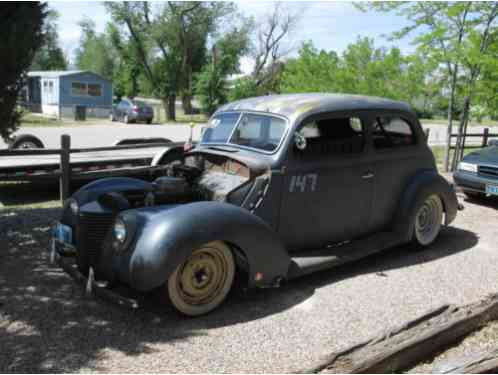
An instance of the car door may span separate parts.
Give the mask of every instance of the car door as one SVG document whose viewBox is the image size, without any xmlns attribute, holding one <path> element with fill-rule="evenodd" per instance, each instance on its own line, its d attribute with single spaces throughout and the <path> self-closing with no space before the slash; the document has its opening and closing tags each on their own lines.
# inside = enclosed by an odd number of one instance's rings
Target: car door
<svg viewBox="0 0 498 375">
<path fill-rule="evenodd" d="M 368 233 L 373 191 L 371 165 L 368 157 L 369 149 L 367 140 L 368 136 L 361 113 L 344 115 L 324 115 L 306 120 L 296 130 L 306 141 L 306 147 L 301 151 L 296 145 L 290 144 L 287 153 L 286 169 L 282 191 L 282 200 L 280 212 L 278 231 L 287 248 L 291 251 L 322 248 L 326 246 L 358 237 Z"/>
<path fill-rule="evenodd" d="M 370 224 L 373 231 L 384 231 L 389 230 L 401 196 L 411 178 L 420 170 L 434 168 L 434 160 L 431 152 L 425 152 L 424 147 L 426 147 L 425 140 L 422 130 L 415 118 L 409 114 L 390 112 L 385 112 L 372 113 L 369 122 L 371 128 L 372 148 L 371 157 L 374 183 L 373 206 Z"/>
</svg>

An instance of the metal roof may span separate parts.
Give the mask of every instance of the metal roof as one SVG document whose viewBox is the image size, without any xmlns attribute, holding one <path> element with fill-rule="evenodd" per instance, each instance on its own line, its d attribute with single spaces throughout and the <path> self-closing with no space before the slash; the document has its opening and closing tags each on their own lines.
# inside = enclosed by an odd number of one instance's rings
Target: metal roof
<svg viewBox="0 0 498 375">
<path fill-rule="evenodd" d="M 66 76 L 78 74 L 83 73 L 88 73 L 97 76 L 102 79 L 107 80 L 107 79 L 103 77 L 96 73 L 90 71 L 84 70 L 69 70 L 65 71 L 32 71 L 27 73 L 28 77 L 34 77 L 53 78 L 57 78 L 62 76 Z"/>
<path fill-rule="evenodd" d="M 217 112 L 238 110 L 259 111 L 268 112 L 284 116 L 290 119 L 295 119 L 301 115 L 331 111 L 352 110 L 384 109 L 406 111 L 412 112 L 411 108 L 407 103 L 383 98 L 366 96 L 344 94 L 332 93 L 312 93 L 306 94 L 272 95 L 245 99 L 229 103 L 219 108 Z"/>
</svg>

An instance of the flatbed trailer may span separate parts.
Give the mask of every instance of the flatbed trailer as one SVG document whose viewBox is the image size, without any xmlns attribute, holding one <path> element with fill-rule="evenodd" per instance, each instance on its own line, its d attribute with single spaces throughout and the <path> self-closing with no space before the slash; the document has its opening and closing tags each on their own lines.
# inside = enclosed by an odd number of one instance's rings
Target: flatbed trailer
<svg viewBox="0 0 498 375">
<path fill-rule="evenodd" d="M 143 175 L 154 176 L 166 167 L 162 164 L 162 157 L 173 149 L 183 153 L 185 142 L 174 142 L 167 140 L 159 143 L 157 139 L 148 144 L 148 139 L 122 140 L 118 146 L 90 148 L 70 148 L 70 139 L 69 135 L 62 135 L 61 140 L 61 149 L 44 149 L 0 150 L 0 182 L 11 181 L 60 181 L 61 201 L 68 197 L 71 181 L 78 180 L 88 181 L 106 177 Z"/>
<path fill-rule="evenodd" d="M 158 146 L 144 145 L 140 148 L 124 149 L 117 145 L 114 150 L 73 152 L 76 150 L 71 150 L 70 166 L 72 172 L 77 172 L 80 174 L 73 177 L 77 178 L 84 177 L 86 172 L 108 171 L 112 170 L 150 167 L 155 156 L 164 151 L 165 146 Z M 57 153 L 58 150 L 42 149 L 44 150 L 37 150 L 38 155 L 24 155 L 20 153 L 28 153 L 28 151 L 10 151 L 11 155 L 3 153 L 0 157 L 0 181 L 13 180 L 56 179 L 59 177 L 61 168 L 60 157 Z M 45 151 L 50 152 L 47 154 L 41 154 Z M 172 143 L 167 145 L 170 146 L 175 145 Z"/>
</svg>

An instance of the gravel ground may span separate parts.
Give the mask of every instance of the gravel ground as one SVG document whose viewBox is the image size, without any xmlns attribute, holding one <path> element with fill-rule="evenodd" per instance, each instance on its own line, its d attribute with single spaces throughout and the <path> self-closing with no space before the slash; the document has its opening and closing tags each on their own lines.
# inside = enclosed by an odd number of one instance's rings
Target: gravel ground
<svg viewBox="0 0 498 375">
<path fill-rule="evenodd" d="M 59 210 L 55 202 L 43 203 L 33 199 L 32 205 L 19 207 L 9 200 L 0 211 L 0 349 L 0 372 L 293 372 L 311 367 L 326 354 L 360 341 L 394 325 L 399 324 L 443 303 L 467 304 L 498 290 L 498 249 L 495 241 L 498 236 L 498 201 L 465 202 L 466 208 L 451 227 L 445 229 L 436 244 L 421 253 L 407 247 L 394 249 L 351 265 L 296 280 L 279 289 L 257 290 L 246 294 L 234 293 L 222 308 L 207 316 L 195 319 L 187 319 L 179 316 L 169 308 L 151 303 L 146 309 L 135 311 L 121 309 L 105 302 L 85 298 L 80 287 L 61 271 L 48 263 L 49 224 L 56 219 Z"/>
</svg>

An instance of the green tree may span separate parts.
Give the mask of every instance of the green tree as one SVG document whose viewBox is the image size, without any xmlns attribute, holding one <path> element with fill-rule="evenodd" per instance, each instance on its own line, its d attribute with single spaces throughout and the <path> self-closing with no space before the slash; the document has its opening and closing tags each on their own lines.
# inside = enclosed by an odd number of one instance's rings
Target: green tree
<svg viewBox="0 0 498 375">
<path fill-rule="evenodd" d="M 381 2 L 358 6 L 364 9 L 368 7 L 375 10 L 386 12 L 395 11 L 406 18 L 409 24 L 394 34 L 393 38 L 402 38 L 414 30 L 423 28 L 423 33 L 417 36 L 414 41 L 418 48 L 417 52 L 439 63 L 444 65 L 449 90 L 448 107 L 448 130 L 447 147 L 445 161 L 445 170 L 448 170 L 449 162 L 449 147 L 454 109 L 457 100 L 456 96 L 459 85 L 465 86 L 464 91 L 473 93 L 482 69 L 482 63 L 476 63 L 479 59 L 478 55 L 486 54 L 490 46 L 489 42 L 490 36 L 496 28 L 496 20 L 498 3 L 494 2 L 468 2 Z M 464 110 L 464 118 L 468 112 L 472 97 L 468 96 Z M 470 39 L 479 40 L 472 51 Z M 461 80 L 467 81 L 462 85 Z"/>
<path fill-rule="evenodd" d="M 21 90 L 24 86 L 26 73 L 32 63 L 35 53 L 43 43 L 43 23 L 47 13 L 45 4 L 38 2 L 7 2 L 2 5 L 2 21 L 0 25 L 0 34 L 2 39 L 0 51 L 0 57 L 2 61 L 0 65 L 0 136 L 7 140 L 11 133 L 15 131 L 19 123 L 20 114 L 16 109 L 16 104 Z"/>
<path fill-rule="evenodd" d="M 79 22 L 79 26 L 81 27 L 82 35 L 77 49 L 75 53 L 75 64 L 78 68 L 78 69 L 91 71 L 111 80 L 113 79 L 115 56 L 113 56 L 113 49 L 108 37 L 105 33 L 99 34 L 95 32 L 95 24 L 93 20 L 86 18 Z"/>
<path fill-rule="evenodd" d="M 247 52 L 249 45 L 249 31 L 251 23 L 247 20 L 243 20 L 242 27 L 225 33 L 223 37 L 216 41 L 209 56 L 210 63 L 205 64 L 201 72 L 197 75 L 196 92 L 200 100 L 203 111 L 210 114 L 214 112 L 216 108 L 227 101 L 227 76 L 240 72 L 239 61 L 241 56 Z"/>
<path fill-rule="evenodd" d="M 67 61 L 61 48 L 59 42 L 57 30 L 57 21 L 59 14 L 53 10 L 49 10 L 43 24 L 44 43 L 35 55 L 30 70 L 63 70 L 67 69 Z"/>
</svg>

